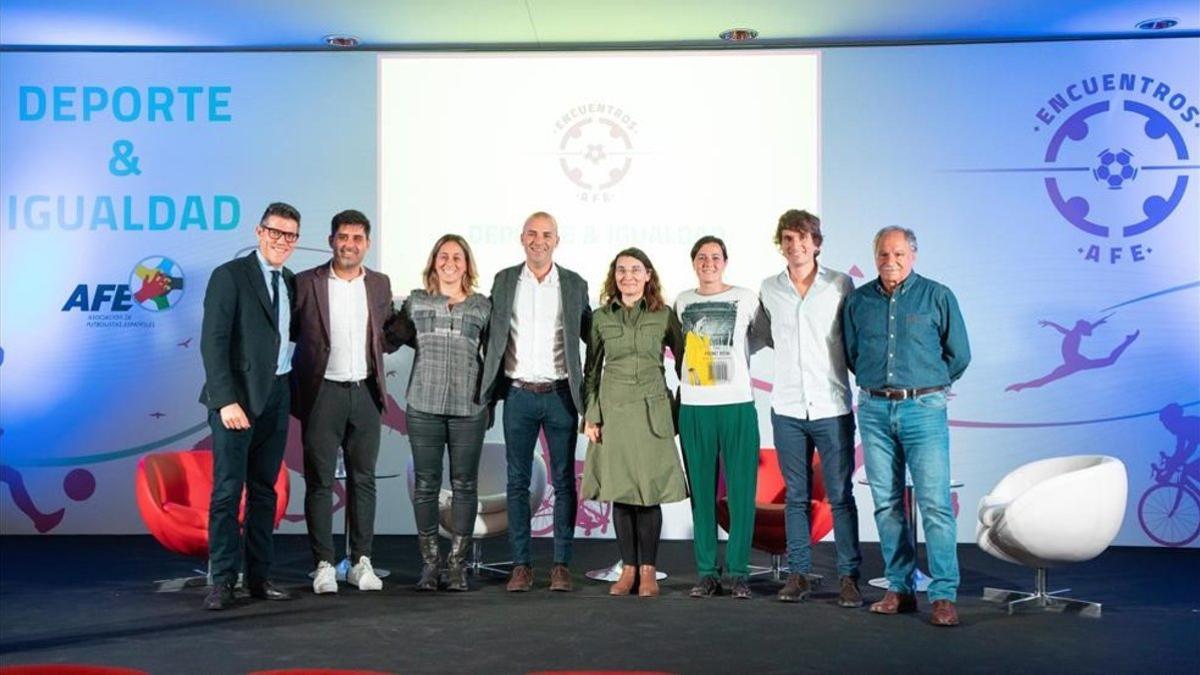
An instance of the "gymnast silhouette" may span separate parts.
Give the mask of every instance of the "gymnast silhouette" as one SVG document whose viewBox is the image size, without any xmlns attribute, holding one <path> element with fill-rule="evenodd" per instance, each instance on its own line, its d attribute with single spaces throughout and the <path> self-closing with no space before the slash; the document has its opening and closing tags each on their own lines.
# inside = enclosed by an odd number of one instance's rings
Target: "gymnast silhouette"
<svg viewBox="0 0 1200 675">
<path fill-rule="evenodd" d="M 1053 381 L 1061 379 L 1080 371 L 1107 367 L 1113 365 L 1121 355 L 1140 334 L 1140 330 L 1126 336 L 1125 340 L 1119 345 L 1105 358 L 1094 359 L 1081 355 L 1079 351 L 1081 341 L 1084 337 L 1092 335 L 1094 329 L 1105 323 L 1114 314 L 1109 314 L 1093 324 L 1081 319 L 1069 330 L 1058 324 L 1047 320 L 1040 320 L 1038 325 L 1052 327 L 1064 336 L 1061 348 L 1063 363 L 1045 376 L 1026 382 L 1009 385 L 1005 391 L 1019 391 L 1023 389 L 1040 387 Z"/>
</svg>

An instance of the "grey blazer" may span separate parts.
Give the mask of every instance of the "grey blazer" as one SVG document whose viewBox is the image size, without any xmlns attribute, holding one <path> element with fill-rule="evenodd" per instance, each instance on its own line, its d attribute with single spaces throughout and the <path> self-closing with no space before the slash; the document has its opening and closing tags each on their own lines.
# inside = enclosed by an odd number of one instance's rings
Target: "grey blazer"
<svg viewBox="0 0 1200 675">
<path fill-rule="evenodd" d="M 492 310 L 490 320 L 489 336 L 480 391 L 480 403 L 489 403 L 504 398 L 508 390 L 508 382 L 502 370 L 510 336 L 511 319 L 517 285 L 524 263 L 500 271 L 495 277 L 491 291 Z M 579 275 L 559 265 L 558 270 L 563 317 L 565 357 L 571 393 L 577 411 L 581 413 L 584 409 L 582 389 L 583 384 L 580 342 L 590 337 L 592 311 L 589 301 L 586 281 Z"/>
</svg>

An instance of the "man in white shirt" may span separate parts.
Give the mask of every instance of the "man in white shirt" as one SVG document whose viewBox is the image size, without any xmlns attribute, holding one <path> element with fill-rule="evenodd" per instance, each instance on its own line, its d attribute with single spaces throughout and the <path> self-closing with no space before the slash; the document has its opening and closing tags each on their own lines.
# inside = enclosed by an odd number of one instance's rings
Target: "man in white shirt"
<svg viewBox="0 0 1200 675">
<path fill-rule="evenodd" d="M 372 568 L 371 557 L 376 502 L 375 471 L 381 435 L 381 415 L 386 406 L 386 387 L 383 353 L 397 350 L 399 345 L 388 342 L 385 324 L 397 317 L 388 276 L 365 268 L 362 261 L 370 246 L 370 222 L 363 213 L 350 209 L 333 216 L 329 241 L 334 256 L 329 262 L 296 275 L 296 302 L 292 314 L 292 338 L 297 344 L 293 363 L 292 388 L 293 414 L 301 421 L 304 454 L 305 516 L 315 567 L 313 590 L 319 594 L 338 592 L 332 534 L 332 492 L 339 446 L 343 452 L 347 474 L 346 493 L 350 546 L 347 557 L 353 562 L 345 580 L 363 591 L 381 590 L 382 582 Z"/>
<path fill-rule="evenodd" d="M 841 306 L 854 287 L 849 276 L 820 266 L 817 260 L 823 240 L 819 218 L 807 211 L 789 210 L 780 217 L 774 240 L 787 262 L 786 270 L 763 281 L 759 294 L 769 322 L 776 357 L 771 420 L 781 469 L 787 489 L 785 512 L 789 576 L 778 596 L 781 601 L 796 602 L 805 600 L 811 591 L 807 575 L 811 570 L 810 517 L 810 472 L 814 449 L 818 451 L 827 499 L 832 508 L 840 583 L 839 606 L 860 607 L 863 601 L 857 587 L 861 557 L 858 534 L 858 519 L 851 479 L 854 468 L 854 423 L 845 354 L 841 333 Z"/>
<path fill-rule="evenodd" d="M 540 432 L 545 434 L 550 457 L 550 481 L 554 489 L 554 563 L 550 571 L 550 591 L 572 591 L 570 567 L 576 516 L 575 452 L 578 433 L 578 414 L 583 409 L 580 341 L 590 334 L 591 314 L 586 282 L 577 274 L 553 263 L 553 253 L 559 242 L 556 220 L 547 212 L 537 212 L 526 218 L 520 238 L 527 258 L 524 263 L 498 272 L 493 283 L 489 339 L 482 378 L 481 397 L 486 403 L 504 399 L 503 423 L 507 457 L 507 498 L 510 544 L 515 565 L 506 590 L 520 593 L 532 589 L 530 486 L 533 456 Z"/>
</svg>

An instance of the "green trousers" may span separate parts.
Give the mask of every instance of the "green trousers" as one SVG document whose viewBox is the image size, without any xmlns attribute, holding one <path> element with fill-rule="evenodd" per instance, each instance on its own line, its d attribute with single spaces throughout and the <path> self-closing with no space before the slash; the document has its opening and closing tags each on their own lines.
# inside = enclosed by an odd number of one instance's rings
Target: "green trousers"
<svg viewBox="0 0 1200 675">
<path fill-rule="evenodd" d="M 747 577 L 749 573 L 749 557 L 754 524 L 756 483 L 760 440 L 755 406 L 753 402 L 711 406 L 681 405 L 679 416 L 679 434 L 691 489 L 691 504 L 694 527 L 694 549 L 699 575 L 718 577 L 716 504 L 718 461 L 723 464 L 730 515 L 729 537 L 726 546 L 727 573 L 732 577 Z"/>
</svg>

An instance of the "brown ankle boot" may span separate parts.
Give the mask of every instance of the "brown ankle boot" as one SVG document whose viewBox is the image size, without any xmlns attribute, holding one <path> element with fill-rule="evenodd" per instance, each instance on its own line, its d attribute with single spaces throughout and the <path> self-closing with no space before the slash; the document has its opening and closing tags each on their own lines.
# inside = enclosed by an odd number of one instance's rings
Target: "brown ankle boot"
<svg viewBox="0 0 1200 675">
<path fill-rule="evenodd" d="M 656 576 L 656 567 L 653 565 L 640 565 L 638 570 L 640 582 L 638 595 L 641 597 L 653 597 L 658 596 L 660 592 Z"/>
<path fill-rule="evenodd" d="M 609 587 L 609 594 L 616 596 L 630 594 L 637 578 L 637 566 L 627 564 L 622 566 L 621 573 L 619 579 Z"/>
</svg>

